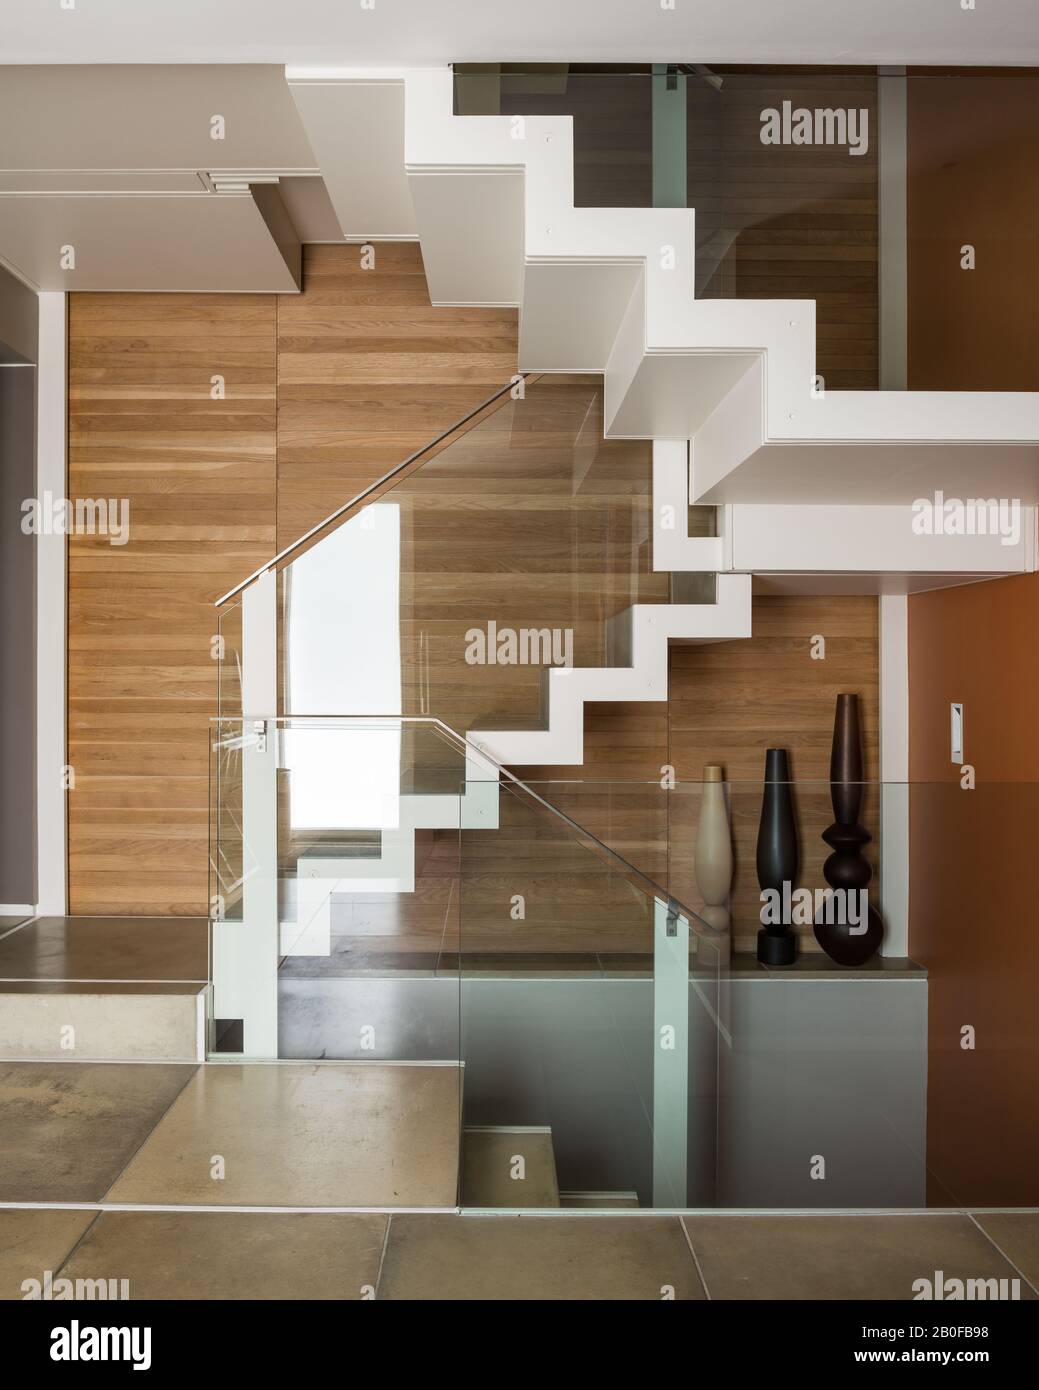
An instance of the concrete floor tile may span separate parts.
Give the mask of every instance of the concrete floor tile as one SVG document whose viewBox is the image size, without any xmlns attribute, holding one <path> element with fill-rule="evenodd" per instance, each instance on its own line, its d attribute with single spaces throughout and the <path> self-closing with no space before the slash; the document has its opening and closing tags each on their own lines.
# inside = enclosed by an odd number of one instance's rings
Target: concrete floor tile
<svg viewBox="0 0 1039 1390">
<path fill-rule="evenodd" d="M 204 1213 L 107 1212 L 101 1216 L 62 1272 L 63 1277 L 128 1279 L 130 1300 L 361 1300 L 376 1287 L 388 1218 L 385 1214 L 235 1213 L 213 1211 Z"/>
<path fill-rule="evenodd" d="M 56 1274 L 75 1244 L 80 1239 L 97 1215 L 96 1211 L 8 1209 L 0 1211 L 0 1300 L 16 1300 L 26 1298 L 27 1291 L 22 1289 L 23 1281 L 33 1279 L 42 1282 L 47 1271 Z"/>
<path fill-rule="evenodd" d="M 683 1218 L 712 1299 L 885 1300 L 913 1300 L 913 1282 L 942 1271 L 946 1279 L 1014 1277 L 1014 1272 L 967 1217 L 959 1215 L 790 1215 L 772 1216 L 691 1216 Z M 1021 1299 L 1032 1296 L 1022 1284 Z"/>
<path fill-rule="evenodd" d="M 678 1300 L 697 1300 L 705 1296 L 678 1218 L 646 1216 L 610 1217 L 402 1215 L 392 1217 L 378 1298 L 398 1300 L 661 1300 L 669 1288 Z"/>
<path fill-rule="evenodd" d="M 978 1213 L 974 1218 L 989 1237 L 1035 1288 L 1039 1288 L 1039 1212 Z"/>
<path fill-rule="evenodd" d="M 202 1067 L 108 1196 L 111 1202 L 226 1205 L 405 1206 L 440 1207 L 456 1203 L 459 1138 L 459 1072 L 457 1068 L 347 1063 L 217 1064 Z M 213 1178 L 214 1155 L 223 1159 L 223 1178 Z"/>
<path fill-rule="evenodd" d="M 190 1065 L 53 1062 L 0 1062 L 0 1200 L 11 1202 L 87 1202 L 100 1200 L 196 1069 Z"/>
</svg>

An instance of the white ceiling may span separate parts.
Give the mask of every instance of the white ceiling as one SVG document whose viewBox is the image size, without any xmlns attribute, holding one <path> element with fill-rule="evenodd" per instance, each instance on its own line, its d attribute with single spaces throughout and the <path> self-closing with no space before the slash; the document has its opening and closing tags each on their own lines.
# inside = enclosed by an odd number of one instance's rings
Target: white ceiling
<svg viewBox="0 0 1039 1390">
<path fill-rule="evenodd" d="M 974 0 L 975 9 L 963 9 L 964 0 L 673 0 L 673 10 L 656 0 L 377 0 L 304 0 L 63 0 L 4 0 L 0 10 L 0 52 L 5 63 L 156 63 L 437 64 L 452 61 L 680 61 L 1028 64 L 1039 61 L 1039 10 L 1035 0 Z"/>
</svg>

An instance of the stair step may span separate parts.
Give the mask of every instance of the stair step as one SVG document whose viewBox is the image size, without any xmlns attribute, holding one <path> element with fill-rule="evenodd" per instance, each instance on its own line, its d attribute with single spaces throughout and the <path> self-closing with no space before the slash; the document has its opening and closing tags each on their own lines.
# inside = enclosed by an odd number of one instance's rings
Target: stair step
<svg viewBox="0 0 1039 1390">
<path fill-rule="evenodd" d="M 0 982 L 0 1060 L 119 1061 L 191 1062 L 204 1060 L 205 1020 L 205 986 L 197 983 L 79 982 L 37 980 Z"/>
<path fill-rule="evenodd" d="M 489 1208 L 553 1208 L 561 1206 L 551 1131 L 548 1127 L 474 1127 L 465 1127 L 463 1134 L 462 1205 Z"/>
<path fill-rule="evenodd" d="M 639 1200 L 636 1192 L 590 1192 L 576 1191 L 560 1193 L 560 1206 L 564 1208 L 601 1210 L 606 1209 L 639 1209 Z"/>
</svg>

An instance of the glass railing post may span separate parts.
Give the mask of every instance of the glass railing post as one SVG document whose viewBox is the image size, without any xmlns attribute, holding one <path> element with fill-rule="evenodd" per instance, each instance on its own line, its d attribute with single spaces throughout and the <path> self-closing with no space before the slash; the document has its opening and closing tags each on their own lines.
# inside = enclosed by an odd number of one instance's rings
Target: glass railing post
<svg viewBox="0 0 1039 1390">
<path fill-rule="evenodd" d="M 881 784 L 879 815 L 879 861 L 880 865 L 879 902 L 875 903 L 885 921 L 885 935 L 880 950 L 882 956 L 909 957 L 909 787 L 907 782 Z"/>
<path fill-rule="evenodd" d="M 907 78 L 904 66 L 880 68 L 877 86 L 878 194 L 878 302 L 879 324 L 879 388 L 886 391 L 904 391 L 907 387 L 908 245 L 907 195 L 908 155 L 907 132 Z"/>
<path fill-rule="evenodd" d="M 653 1207 L 685 1207 L 687 1190 L 689 998 L 689 919 L 657 897 L 654 901 L 654 941 L 653 964 L 654 1007 L 653 1114 Z"/>
<path fill-rule="evenodd" d="M 674 65 L 657 64 L 653 66 L 652 91 L 652 198 L 654 207 L 687 208 L 687 133 L 686 78 Z"/>
<path fill-rule="evenodd" d="M 242 1055 L 257 1058 L 278 1057 L 277 969 L 279 938 L 277 777 L 279 737 L 277 721 L 277 574 L 269 570 L 244 591 L 242 605 L 242 701 L 241 746 L 242 904 L 241 920 L 223 920 L 219 910 L 213 925 L 213 1017 L 219 1020 L 242 1020 Z"/>
</svg>

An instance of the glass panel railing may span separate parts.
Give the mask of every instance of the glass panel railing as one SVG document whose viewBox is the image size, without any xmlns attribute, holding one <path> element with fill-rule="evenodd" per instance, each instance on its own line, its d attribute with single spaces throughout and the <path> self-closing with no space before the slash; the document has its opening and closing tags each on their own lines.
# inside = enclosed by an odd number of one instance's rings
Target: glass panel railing
<svg viewBox="0 0 1039 1390">
<path fill-rule="evenodd" d="M 459 1135 L 462 1204 L 470 1209 L 913 1207 L 1029 1203 L 1034 1184 L 1026 1104 L 1036 1077 L 1026 876 L 1016 875 L 1034 820 L 1034 786 L 977 784 L 967 767 L 941 783 L 836 783 L 816 781 L 513 781 L 433 720 L 374 719 L 229 721 L 214 726 L 213 757 L 224 765 L 211 833 L 214 889 L 211 1054 L 464 1066 Z M 776 962 L 776 937 L 793 939 L 790 963 Z M 883 939 L 870 937 L 868 908 L 880 913 Z"/>
<path fill-rule="evenodd" d="M 658 780 L 529 779 L 527 786 L 706 920 L 714 920 L 731 933 L 731 949 L 736 969 L 743 970 L 755 957 L 764 907 L 757 854 L 766 790 L 763 780 L 689 781 L 667 776 Z M 800 893 L 791 925 L 802 969 L 826 966 L 825 953 L 813 933 L 812 916 L 828 885 L 823 866 L 834 850 L 823 837 L 835 821 L 829 780 L 801 779 L 789 783 L 793 834 L 796 841 L 796 872 L 789 878 L 791 893 Z M 871 873 L 865 901 L 879 907 L 885 897 L 882 849 L 886 835 L 895 835 L 896 850 L 903 846 L 906 799 L 905 784 L 863 782 L 860 788 L 858 820 L 867 833 L 861 851 Z M 714 860 L 720 841 L 732 847 L 728 869 L 715 867 Z M 600 949 L 600 965 L 609 969 L 609 944 L 604 936 Z M 719 874 L 727 874 L 723 892 L 718 886 Z"/>
<path fill-rule="evenodd" d="M 243 653 L 242 630 L 242 599 L 228 603 L 217 610 L 217 627 L 215 657 L 217 661 L 217 712 L 227 718 L 241 717 L 243 712 L 242 699 Z"/>
<path fill-rule="evenodd" d="M 311 719 L 214 720 L 211 753 L 217 797 L 211 828 L 213 1000 L 211 1048 L 214 1053 L 299 1058 L 435 1061 L 457 1059 L 457 966 L 445 967 L 446 952 L 455 949 L 448 922 L 457 905 L 455 874 L 459 820 L 466 803 L 457 791 L 467 760 L 431 723 L 369 717 L 356 720 Z M 372 982 L 394 980 L 388 994 Z"/>
<path fill-rule="evenodd" d="M 634 603 L 668 601 L 668 575 L 652 571 L 650 442 L 603 440 L 602 383 L 598 378 L 544 377 L 522 383 L 522 396 L 504 395 L 476 422 L 288 562 L 279 573 L 284 711 L 293 714 L 363 714 L 373 709 L 410 716 L 434 715 L 462 733 L 475 729 L 532 729 L 543 725 L 542 679 L 546 666 L 601 666 L 610 662 L 610 622 Z"/>
<path fill-rule="evenodd" d="M 657 937 L 646 902 L 625 898 L 625 883 L 557 840 L 544 844 L 523 803 L 501 807 L 501 833 L 509 836 L 503 855 L 493 839 L 462 831 L 462 1023 L 466 1078 L 465 1125 L 475 1133 L 475 1154 L 493 1154 L 499 1182 L 462 1197 L 474 1207 L 552 1205 L 544 1195 L 545 1155 L 552 1155 L 562 1206 L 710 1206 L 761 1208 L 924 1206 L 927 1199 L 927 966 L 910 958 L 908 902 L 909 790 L 905 784 L 858 783 L 857 825 L 836 833 L 831 783 L 822 780 L 785 783 L 775 805 L 762 782 L 573 781 L 527 783 L 525 794 L 545 797 L 595 841 L 622 850 L 631 867 L 652 875 L 671 900 L 690 904 L 684 1085 L 658 1063 L 660 1001 L 676 1017 L 666 938 Z M 968 806 L 957 783 L 936 793 L 943 806 Z M 686 1190 L 682 1198 L 673 1174 L 684 1142 Z M 515 1174 L 535 1173 L 530 1195 L 504 1162 L 517 1159 Z M 870 908 L 884 924 L 880 941 L 871 934 Z M 837 845 L 841 864 L 825 866 Z"/>
<path fill-rule="evenodd" d="M 543 797 L 533 788 L 505 780 L 491 785 L 493 826 L 464 826 L 461 833 L 460 906 L 461 1028 L 464 1065 L 462 1205 L 475 1209 L 594 1207 L 681 1208 L 715 1202 L 720 975 L 728 953 L 726 933 L 710 927 L 647 875 L 556 809 L 546 816 Z"/>
<path fill-rule="evenodd" d="M 827 390 L 1039 391 L 1039 356 L 1026 294 L 1039 245 L 1039 155 L 1030 134 L 1039 88 L 1036 70 L 750 67 L 697 65 L 482 64 L 479 74 L 466 65 L 456 66 L 456 114 L 573 117 L 574 201 L 577 207 L 691 207 L 696 212 L 698 298 L 812 300 L 816 306 L 816 369 Z"/>
<path fill-rule="evenodd" d="M 713 1200 L 717 1115 L 719 976 L 728 954 L 727 933 L 711 927 L 647 874 L 434 720 L 371 717 L 214 720 L 212 757 L 223 773 L 211 833 L 213 876 L 210 1048 L 213 1058 L 262 1057 L 451 1065 L 466 1068 L 460 1150 L 463 1202 L 472 1206 L 553 1205 L 544 1194 L 562 1190 L 579 1202 L 606 1191 L 645 1206 L 674 1208 Z"/>
</svg>

